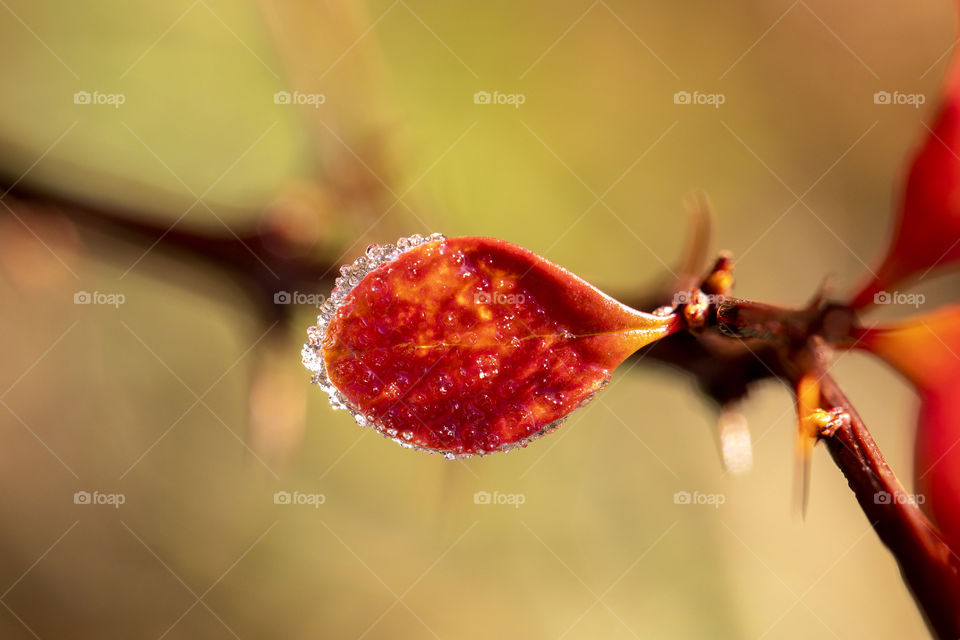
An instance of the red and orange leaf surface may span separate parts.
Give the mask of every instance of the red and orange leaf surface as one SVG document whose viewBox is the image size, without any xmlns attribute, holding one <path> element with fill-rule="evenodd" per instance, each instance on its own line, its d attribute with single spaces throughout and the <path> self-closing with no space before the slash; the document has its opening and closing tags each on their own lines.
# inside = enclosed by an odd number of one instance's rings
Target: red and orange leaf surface
<svg viewBox="0 0 960 640">
<path fill-rule="evenodd" d="M 913 277 L 922 276 L 935 267 L 944 267 L 960 261 L 960 64 L 955 60 L 946 80 L 937 118 L 910 167 L 902 202 L 892 239 L 882 262 L 850 304 L 857 309 L 872 304 L 876 296 Z"/>
<path fill-rule="evenodd" d="M 917 389 L 921 401 L 916 434 L 915 461 L 915 481 L 918 501 L 941 531 L 950 547 L 960 554 L 960 402 L 956 396 L 960 372 L 960 305 L 953 305 L 930 314 L 913 318 L 897 326 L 864 330 L 857 347 L 878 355 L 904 375 Z"/>
<path fill-rule="evenodd" d="M 304 366 L 315 372 L 314 381 L 329 392 L 333 406 L 350 410 L 360 425 L 368 425 L 403 445 L 445 454 L 450 459 L 519 447 L 558 426 L 573 410 L 589 401 L 607 382 L 613 369 L 639 348 L 679 329 L 679 320 L 672 314 L 653 315 L 628 308 L 564 269 L 527 250 L 501 240 L 479 237 L 446 238 L 436 233 L 426 238 L 415 236 L 384 247 L 373 247 L 351 267 L 345 267 L 331 297 L 325 304 L 303 350 Z"/>
</svg>

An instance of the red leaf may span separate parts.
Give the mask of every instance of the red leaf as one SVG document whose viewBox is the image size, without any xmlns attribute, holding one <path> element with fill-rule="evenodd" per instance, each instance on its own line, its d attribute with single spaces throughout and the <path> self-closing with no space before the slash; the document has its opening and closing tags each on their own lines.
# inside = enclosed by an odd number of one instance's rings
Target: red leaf
<svg viewBox="0 0 960 640">
<path fill-rule="evenodd" d="M 350 410 L 360 424 L 367 424 L 403 445 L 445 453 L 450 458 L 510 449 L 554 429 L 569 413 L 586 402 L 608 381 L 611 371 L 637 349 L 678 329 L 677 316 L 646 314 L 624 306 L 571 273 L 525 249 L 500 240 L 478 237 L 445 239 L 437 234 L 424 239 L 417 236 L 383 248 L 372 247 L 352 268 L 345 267 L 332 296 L 323 308 L 304 350 L 304 364 L 317 374 L 313 380 L 330 392 L 333 406 Z"/>
<path fill-rule="evenodd" d="M 924 316 L 916 317 L 895 327 L 864 330 L 857 347 L 868 350 L 881 357 L 904 375 L 917 388 L 921 401 L 917 427 L 915 454 L 915 488 L 921 505 L 942 532 L 946 541 L 955 551 L 960 552 L 960 399 L 955 391 L 960 374 L 960 305 L 955 305 Z"/>
<path fill-rule="evenodd" d="M 926 274 L 931 268 L 947 266 L 960 260 L 960 64 L 955 60 L 946 82 L 938 116 L 933 128 L 928 130 L 924 144 L 914 159 L 907 179 L 903 200 L 892 239 L 883 261 L 851 303 L 853 307 L 860 308 L 872 304 L 879 293 L 889 291 L 902 281 Z"/>
</svg>

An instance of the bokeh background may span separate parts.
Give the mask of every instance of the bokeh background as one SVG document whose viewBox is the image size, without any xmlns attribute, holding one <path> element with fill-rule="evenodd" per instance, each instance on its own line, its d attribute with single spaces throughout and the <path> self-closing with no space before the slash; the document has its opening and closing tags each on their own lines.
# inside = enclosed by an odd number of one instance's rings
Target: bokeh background
<svg viewBox="0 0 960 640">
<path fill-rule="evenodd" d="M 619 297 L 645 292 L 675 269 L 689 228 L 681 200 L 692 188 L 705 190 L 717 211 L 716 244 L 736 256 L 739 296 L 782 304 L 803 305 L 829 275 L 837 297 L 850 290 L 878 256 L 888 234 L 907 154 L 924 132 L 957 34 L 948 0 L 634 3 L 621 0 L 455 3 L 428 0 L 312 1 L 37 2 L 1 0 L 0 63 L 7 88 L 0 104 L 0 296 L 0 635 L 5 638 L 908 638 L 927 633 L 897 570 L 823 449 L 816 452 L 810 509 L 804 521 L 792 508 L 794 407 L 786 388 L 761 384 L 741 408 L 753 432 L 754 469 L 742 476 L 725 473 L 716 449 L 716 410 L 679 374 L 643 363 L 618 371 L 609 387 L 556 433 L 519 452 L 457 463 L 399 448 L 333 410 L 299 364 L 299 348 L 314 313 L 309 303 L 276 309 L 250 293 L 249 275 L 101 229 L 82 208 L 105 208 L 159 229 L 225 238 L 279 228 L 285 255 L 334 265 L 354 259 L 369 244 L 417 233 L 498 236 L 537 251 Z M 866 356 L 843 355 L 833 369 L 901 478 L 910 482 L 914 396 L 896 376 Z M 918 283 L 929 309 L 957 292 L 956 277 Z M 878 90 L 923 95 L 921 106 L 874 104 Z M 721 506 L 674 504 L 678 490 L 721 495 Z M 679 91 L 723 95 L 721 106 L 675 104 Z M 322 496 L 322 505 L 275 504 L 277 491 Z M 475 103 L 481 91 L 523 96 L 523 105 Z M 104 295 L 123 296 L 123 304 L 74 304 L 79 291 Z M 123 505 L 75 503 L 75 493 L 122 497 Z M 516 505 L 475 503 L 480 491 L 515 497 Z M 58 197 L 47 208 L 20 199 L 25 189 Z M 288 294 L 323 294 L 330 281 L 317 278 L 317 286 Z M 913 309 L 880 309 L 872 318 L 900 316 Z"/>
</svg>

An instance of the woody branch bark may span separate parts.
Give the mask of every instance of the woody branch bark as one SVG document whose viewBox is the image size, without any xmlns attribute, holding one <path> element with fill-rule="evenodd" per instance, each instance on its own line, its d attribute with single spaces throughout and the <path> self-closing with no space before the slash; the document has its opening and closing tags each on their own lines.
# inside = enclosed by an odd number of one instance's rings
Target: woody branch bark
<svg viewBox="0 0 960 640">
<path fill-rule="evenodd" d="M 880 538 L 897 559 L 903 578 L 911 590 L 929 625 L 939 638 L 960 638 L 960 560 L 937 534 L 936 530 L 910 497 L 887 464 L 881 452 L 854 408 L 832 378 L 828 375 L 821 380 L 821 394 L 825 407 L 841 407 L 850 417 L 849 423 L 824 440 L 832 458 L 844 474 L 861 508 Z"/>
<path fill-rule="evenodd" d="M 846 478 L 867 520 L 896 559 L 903 577 L 933 633 L 940 639 L 960 638 L 960 559 L 940 537 L 936 529 L 898 480 L 857 412 L 831 375 L 820 375 L 821 408 L 828 410 L 839 408 L 850 418 L 829 436 L 821 436 L 833 460 Z M 796 311 L 747 301 L 732 300 L 717 305 L 710 316 L 715 327 L 719 318 L 723 333 L 734 341 L 709 332 L 697 338 L 681 333 L 652 344 L 639 356 L 666 362 L 692 373 L 704 392 L 722 405 L 744 396 L 752 383 L 765 378 L 778 378 L 793 389 L 805 370 L 802 365 L 820 357 L 811 351 L 824 349 L 823 333 L 836 340 L 847 334 L 854 318 L 848 308 L 826 304 Z"/>
<path fill-rule="evenodd" d="M 6 206 L 16 212 L 22 223 L 28 225 L 33 216 L 64 215 L 95 243 L 100 245 L 121 244 L 131 245 L 141 255 L 147 251 L 170 254 L 221 274 L 243 287 L 256 310 L 271 321 L 284 317 L 290 306 L 274 304 L 273 296 L 276 291 L 312 290 L 332 287 L 337 265 L 327 259 L 293 250 L 285 251 L 284 238 L 259 228 L 238 228 L 231 232 L 218 233 L 153 222 L 150 217 L 98 204 L 88 204 L 54 192 L 20 185 L 10 189 L 0 185 L 5 207 L 0 207 L 0 215 L 12 215 Z"/>
</svg>

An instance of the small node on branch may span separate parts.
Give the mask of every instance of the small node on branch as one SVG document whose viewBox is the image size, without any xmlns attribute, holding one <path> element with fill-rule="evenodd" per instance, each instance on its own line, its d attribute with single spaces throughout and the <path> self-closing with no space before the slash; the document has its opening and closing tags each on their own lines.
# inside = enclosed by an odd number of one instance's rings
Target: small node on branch
<svg viewBox="0 0 960 640">
<path fill-rule="evenodd" d="M 710 273 L 704 281 L 701 288 L 706 294 L 717 297 L 724 297 L 729 295 L 732 290 L 734 282 L 733 271 L 734 267 L 733 263 L 732 256 L 729 252 L 724 251 L 720 253 Z"/>
<path fill-rule="evenodd" d="M 701 333 L 707 324 L 708 312 L 711 306 L 708 297 L 704 295 L 700 289 L 696 289 L 690 292 L 690 300 L 683 305 L 683 316 L 686 322 L 688 330 L 694 333 Z"/>
<path fill-rule="evenodd" d="M 822 409 L 818 409 L 812 414 L 810 418 L 817 431 L 818 437 L 828 438 L 833 436 L 838 429 L 846 427 L 850 425 L 851 419 L 850 415 L 841 407 L 833 407 L 829 411 Z"/>
</svg>

